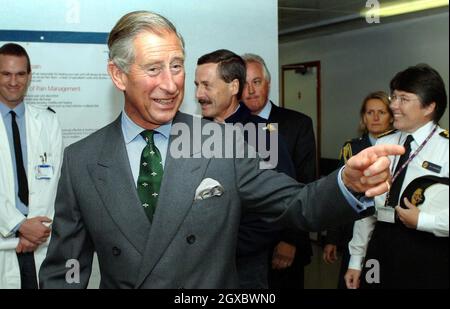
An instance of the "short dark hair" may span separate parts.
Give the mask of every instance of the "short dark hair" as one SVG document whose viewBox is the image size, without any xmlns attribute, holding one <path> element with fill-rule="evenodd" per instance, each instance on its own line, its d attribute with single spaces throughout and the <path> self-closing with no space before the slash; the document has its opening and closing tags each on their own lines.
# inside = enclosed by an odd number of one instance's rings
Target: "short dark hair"
<svg viewBox="0 0 450 309">
<path fill-rule="evenodd" d="M 423 107 L 426 107 L 435 102 L 436 106 L 433 115 L 433 120 L 436 124 L 440 120 L 446 109 L 447 105 L 447 97 L 444 83 L 439 73 L 427 64 L 418 64 L 396 74 L 390 83 L 390 89 L 391 93 L 395 90 L 404 91 L 416 94 L 418 96 Z"/>
<path fill-rule="evenodd" d="M 222 80 L 229 83 L 236 79 L 239 81 L 239 90 L 236 97 L 240 100 L 242 95 L 243 90 L 246 80 L 246 65 L 244 60 L 238 55 L 228 50 L 220 49 L 202 56 L 197 60 L 197 65 L 200 65 L 210 63 L 218 63 L 218 72 Z"/>
<path fill-rule="evenodd" d="M 27 60 L 27 73 L 31 73 L 31 68 L 30 59 L 27 52 L 26 51 L 22 46 L 14 43 L 7 43 L 0 47 L 0 55 L 7 55 L 20 57 L 25 56 Z"/>
</svg>

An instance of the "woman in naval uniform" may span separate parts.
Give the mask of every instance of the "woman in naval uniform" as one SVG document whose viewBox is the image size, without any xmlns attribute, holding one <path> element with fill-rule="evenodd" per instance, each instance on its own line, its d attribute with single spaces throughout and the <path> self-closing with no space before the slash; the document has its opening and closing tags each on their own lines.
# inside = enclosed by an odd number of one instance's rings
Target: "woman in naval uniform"
<svg viewBox="0 0 450 309">
<path fill-rule="evenodd" d="M 363 101 L 360 111 L 360 118 L 359 131 L 361 136 L 348 141 L 344 144 L 340 152 L 340 166 L 343 166 L 350 157 L 375 144 L 378 136 L 385 134 L 392 131 L 393 115 L 389 107 L 389 97 L 384 91 L 376 91 L 367 95 Z M 346 289 L 344 276 L 347 269 L 349 260 L 348 243 L 351 240 L 353 232 L 353 223 L 351 223 L 334 229 L 328 229 L 323 255 L 323 258 L 326 263 L 332 263 L 336 261 L 338 248 L 343 252 L 338 282 L 338 289 Z"/>
</svg>

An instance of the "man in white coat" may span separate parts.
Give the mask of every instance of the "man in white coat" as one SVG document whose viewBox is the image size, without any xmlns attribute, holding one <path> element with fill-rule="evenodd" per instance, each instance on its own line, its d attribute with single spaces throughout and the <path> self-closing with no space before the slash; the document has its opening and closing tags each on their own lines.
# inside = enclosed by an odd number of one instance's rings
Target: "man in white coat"
<svg viewBox="0 0 450 309">
<path fill-rule="evenodd" d="M 0 288 L 20 288 L 29 289 L 38 288 L 37 273 L 46 254 L 54 210 L 54 204 L 62 157 L 62 136 L 60 127 L 55 114 L 52 110 L 28 105 L 23 102 L 26 92 L 31 80 L 31 67 L 28 54 L 22 46 L 10 43 L 0 47 L 0 209 Z"/>
</svg>

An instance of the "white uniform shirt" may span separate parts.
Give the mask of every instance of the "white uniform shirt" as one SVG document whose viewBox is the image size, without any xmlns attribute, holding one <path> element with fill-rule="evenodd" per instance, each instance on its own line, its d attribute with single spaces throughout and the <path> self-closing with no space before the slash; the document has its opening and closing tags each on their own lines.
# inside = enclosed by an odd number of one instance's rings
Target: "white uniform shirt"
<svg viewBox="0 0 450 309">
<path fill-rule="evenodd" d="M 439 135 L 444 130 L 439 127 L 424 147 L 408 165 L 405 177 L 402 185 L 400 197 L 410 182 L 419 177 L 429 175 L 441 177 L 449 177 L 449 139 Z M 349 251 L 351 256 L 348 268 L 361 270 L 364 259 L 377 219 L 376 214 L 375 215 L 356 221 L 354 226 L 353 237 L 349 244 Z M 448 237 L 449 233 L 449 204 L 448 203 L 437 205 L 428 211 L 420 211 L 419 214 L 417 230 L 432 233 L 436 236 L 441 237 Z M 414 140 L 411 144 L 411 154 L 413 154 L 425 140 L 434 128 L 435 124 L 431 121 L 417 130 L 412 135 Z M 377 144 L 396 144 L 403 145 L 409 133 L 398 131 L 389 135 L 382 137 L 377 140 Z M 375 197 L 375 208 L 384 207 L 386 194 Z M 422 166 L 425 161 L 432 163 L 440 167 L 439 172 L 426 169 Z M 395 169 L 396 165 L 399 160 L 399 156 L 391 156 L 391 174 Z"/>
</svg>

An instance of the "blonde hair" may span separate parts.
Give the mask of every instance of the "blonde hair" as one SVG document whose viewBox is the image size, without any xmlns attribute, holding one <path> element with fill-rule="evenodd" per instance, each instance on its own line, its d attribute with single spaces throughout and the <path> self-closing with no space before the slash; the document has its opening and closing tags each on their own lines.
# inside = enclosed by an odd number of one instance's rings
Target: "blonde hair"
<svg viewBox="0 0 450 309">
<path fill-rule="evenodd" d="M 367 134 L 368 130 L 364 122 L 364 117 L 366 110 L 367 102 L 372 99 L 377 99 L 381 101 L 386 107 L 390 116 L 391 119 L 393 119 L 393 114 L 389 106 L 390 106 L 390 102 L 388 94 L 383 91 L 378 91 L 370 93 L 364 98 L 360 111 L 360 115 L 359 132 L 361 134 Z M 392 129 L 392 121 L 390 124 L 390 129 Z"/>
</svg>

